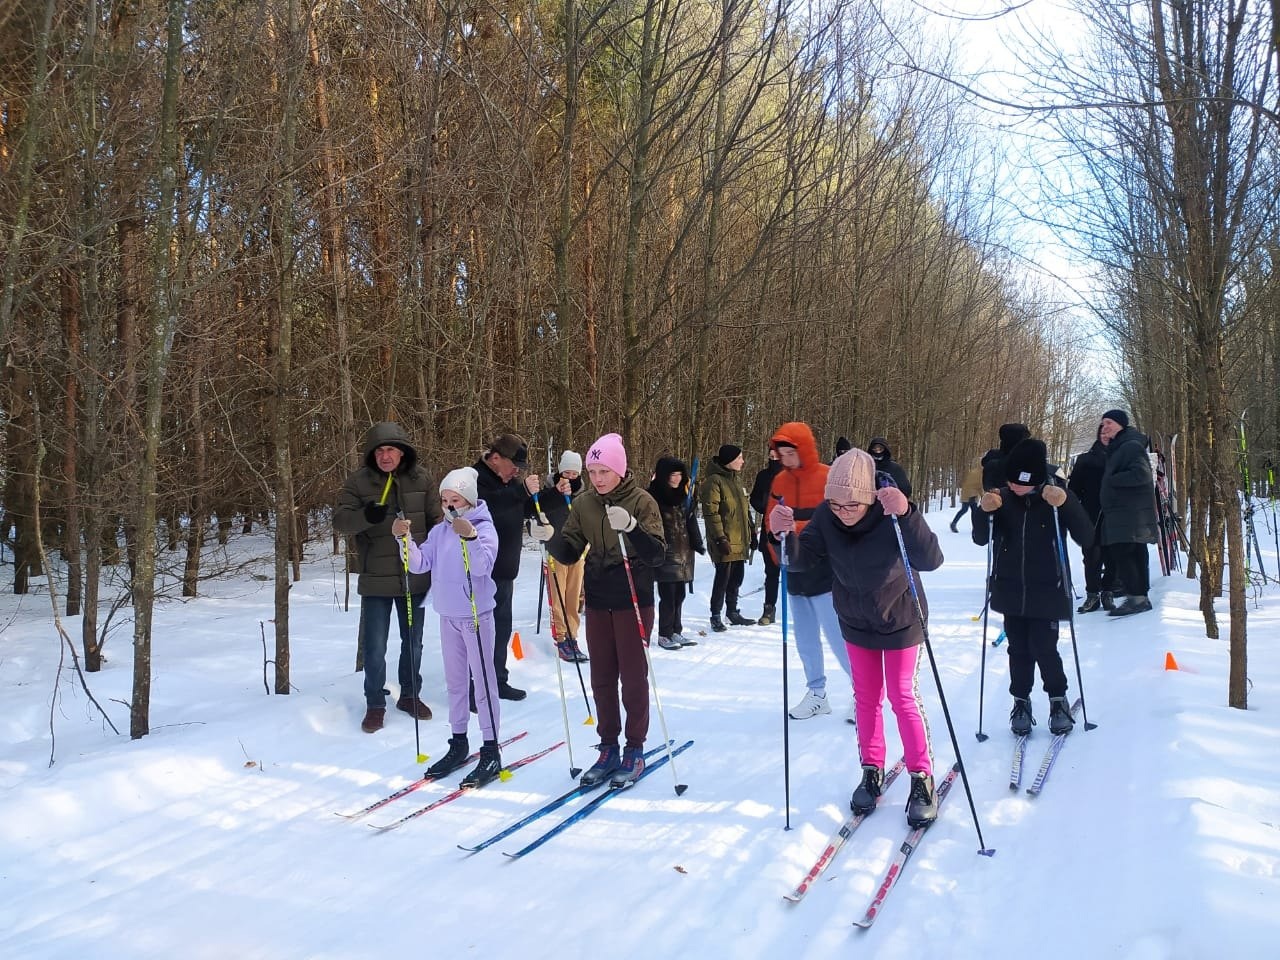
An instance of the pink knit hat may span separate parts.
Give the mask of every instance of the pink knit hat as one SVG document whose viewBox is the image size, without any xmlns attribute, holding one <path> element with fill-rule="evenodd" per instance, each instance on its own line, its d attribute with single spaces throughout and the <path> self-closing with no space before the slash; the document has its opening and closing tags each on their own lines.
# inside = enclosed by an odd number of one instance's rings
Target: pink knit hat
<svg viewBox="0 0 1280 960">
<path fill-rule="evenodd" d="M 837 503 L 855 502 L 870 505 L 876 501 L 875 485 L 876 463 L 868 452 L 858 449 L 850 449 L 835 459 L 829 469 L 824 494 L 827 500 Z"/>
<path fill-rule="evenodd" d="M 587 466 L 598 465 L 611 469 L 621 477 L 626 475 L 627 469 L 627 457 L 621 436 L 616 433 L 610 433 L 602 436 L 591 444 L 586 459 Z"/>
</svg>

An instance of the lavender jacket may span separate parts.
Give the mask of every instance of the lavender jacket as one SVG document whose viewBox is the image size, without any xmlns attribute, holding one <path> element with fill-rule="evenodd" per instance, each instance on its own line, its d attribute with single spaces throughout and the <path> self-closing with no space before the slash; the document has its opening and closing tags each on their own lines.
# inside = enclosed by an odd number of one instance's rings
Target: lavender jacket
<svg viewBox="0 0 1280 960">
<path fill-rule="evenodd" d="M 470 590 L 474 588 L 476 613 L 487 613 L 495 608 L 496 587 L 492 574 L 498 551 L 498 537 L 487 506 L 481 499 L 473 508 L 463 514 L 476 528 L 476 539 L 466 541 L 470 567 L 470 589 L 462 550 L 463 541 L 453 530 L 447 518 L 432 528 L 421 545 L 409 540 L 409 569 L 411 573 L 432 573 L 432 589 L 429 595 L 433 608 L 439 615 L 452 618 L 469 618 L 472 614 Z"/>
</svg>

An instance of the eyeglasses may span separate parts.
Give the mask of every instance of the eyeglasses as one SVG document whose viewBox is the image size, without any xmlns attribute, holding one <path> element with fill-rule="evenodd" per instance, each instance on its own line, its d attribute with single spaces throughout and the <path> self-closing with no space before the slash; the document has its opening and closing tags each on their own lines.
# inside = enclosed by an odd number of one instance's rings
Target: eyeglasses
<svg viewBox="0 0 1280 960">
<path fill-rule="evenodd" d="M 828 500 L 826 502 L 828 506 L 833 512 L 843 514 L 850 514 L 855 513 L 867 506 L 859 502 L 841 504 Z"/>
</svg>

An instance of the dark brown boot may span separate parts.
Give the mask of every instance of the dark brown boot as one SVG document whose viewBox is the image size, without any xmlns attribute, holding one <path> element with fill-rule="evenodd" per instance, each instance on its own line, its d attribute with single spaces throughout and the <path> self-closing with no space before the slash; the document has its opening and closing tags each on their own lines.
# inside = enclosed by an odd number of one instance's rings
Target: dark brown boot
<svg viewBox="0 0 1280 960">
<path fill-rule="evenodd" d="M 385 715 L 385 707 L 368 707 L 366 714 L 361 723 L 361 729 L 367 733 L 373 733 L 383 728 Z"/>
<path fill-rule="evenodd" d="M 396 701 L 396 708 L 401 711 L 417 717 L 420 720 L 430 720 L 432 717 L 432 712 L 429 707 L 416 696 L 411 697 L 403 696 Z"/>
</svg>

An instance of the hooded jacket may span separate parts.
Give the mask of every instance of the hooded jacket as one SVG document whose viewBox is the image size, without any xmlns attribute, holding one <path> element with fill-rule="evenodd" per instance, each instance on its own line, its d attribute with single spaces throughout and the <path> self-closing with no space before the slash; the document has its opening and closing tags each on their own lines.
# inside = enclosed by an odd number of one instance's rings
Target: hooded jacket
<svg viewBox="0 0 1280 960">
<path fill-rule="evenodd" d="M 778 428 L 770 438 L 770 445 L 787 444 L 796 449 L 801 464 L 795 468 L 783 468 L 775 477 L 770 488 L 770 504 L 765 514 L 768 529 L 768 515 L 774 503 L 782 501 L 793 510 L 796 536 L 800 534 L 819 506 L 824 503 L 828 466 L 821 461 L 815 438 L 808 424 L 801 422 L 788 422 Z M 824 562 L 813 562 L 805 570 L 787 571 L 787 593 L 797 596 L 818 596 L 832 591 L 832 575 L 830 567 Z M 775 560 L 779 560 L 778 539 L 770 532 L 770 549 Z"/>
<path fill-rule="evenodd" d="M 721 563 L 746 560 L 751 550 L 752 528 L 748 499 L 738 471 L 734 471 L 712 459 L 708 466 L 699 493 L 702 505 L 707 544 L 712 562 Z M 719 542 L 722 538 L 728 542 L 728 551 L 722 550 Z"/>
<path fill-rule="evenodd" d="M 1106 463 L 1101 483 L 1099 498 L 1102 512 L 1102 533 L 1104 545 L 1123 543 L 1153 544 L 1158 541 L 1153 473 L 1147 451 L 1147 438 L 1130 425 L 1115 435 L 1106 448 Z"/>
<path fill-rule="evenodd" d="M 657 463 L 648 491 L 658 505 L 662 517 L 666 547 L 664 562 L 655 575 L 657 582 L 692 582 L 694 575 L 694 552 L 704 552 L 705 547 L 692 504 L 686 509 L 688 477 L 688 470 L 683 461 L 673 457 L 662 457 Z M 680 473 L 683 479 L 681 485 L 673 489 L 668 482 L 671 473 Z"/>
<path fill-rule="evenodd" d="M 924 633 L 893 524 L 877 500 L 857 523 L 849 527 L 834 515 L 824 501 L 798 539 L 797 565 L 828 564 L 834 573 L 833 602 L 840 621 L 842 634 L 847 643 L 873 649 L 905 649 L 923 643 Z M 919 573 L 938 569 L 944 560 L 937 539 L 921 514 L 913 505 L 899 523 L 922 611 L 927 621 L 928 608 Z"/>
<path fill-rule="evenodd" d="M 1098 437 L 1088 451 L 1079 455 L 1075 460 L 1067 486 L 1068 490 L 1075 494 L 1092 521 L 1096 524 L 1101 514 L 1101 484 L 1107 461 L 1107 447 Z"/>
<path fill-rule="evenodd" d="M 420 540 L 443 517 L 438 500 L 436 482 L 419 462 L 416 451 L 402 427 L 393 421 L 374 424 L 366 433 L 362 447 L 364 465 L 347 476 L 337 497 L 332 526 L 339 533 L 354 537 L 357 551 L 358 593 L 362 596 L 395 597 L 405 594 L 404 568 L 399 546 L 390 529 L 398 511 L 411 521 L 414 540 Z M 384 445 L 394 445 L 403 451 L 401 463 L 390 477 L 378 468 L 374 451 Z M 378 524 L 370 524 L 364 514 L 365 505 L 385 502 L 388 508 L 386 515 Z M 430 575 L 409 576 L 409 593 L 420 594 L 427 592 L 431 584 Z"/>
<path fill-rule="evenodd" d="M 431 603 L 436 612 L 445 618 L 472 618 L 471 597 L 474 590 L 475 612 L 481 614 L 495 610 L 496 587 L 492 574 L 498 551 L 498 537 L 485 501 L 481 500 L 461 515 L 476 527 L 476 538 L 466 541 L 466 556 L 464 561 L 462 540 L 447 520 L 443 520 L 431 529 L 422 545 L 410 544 L 410 570 L 416 573 L 431 572 L 433 580 Z"/>
<path fill-rule="evenodd" d="M 866 450 L 876 461 L 876 470 L 888 473 L 893 479 L 896 486 L 910 499 L 912 492 L 912 487 L 906 472 L 902 466 L 894 460 L 892 450 L 883 437 L 873 437 Z M 884 453 L 879 459 L 871 450 L 877 445 L 883 447 Z"/>
<path fill-rule="evenodd" d="M 587 608 L 601 610 L 624 610 L 632 607 L 632 595 L 619 542 L 619 536 L 627 538 L 627 553 L 635 586 L 635 596 L 640 607 L 652 607 L 654 576 L 665 560 L 666 552 L 661 513 L 655 500 L 635 482 L 633 474 L 629 472 L 609 494 L 601 496 L 589 482 L 577 498 L 562 530 L 547 543 L 547 550 L 558 563 L 571 564 L 578 562 L 589 544 L 584 567 L 584 590 Z M 609 525 L 605 511 L 607 505 L 623 506 L 638 522 L 632 533 L 620 534 Z"/>
</svg>

